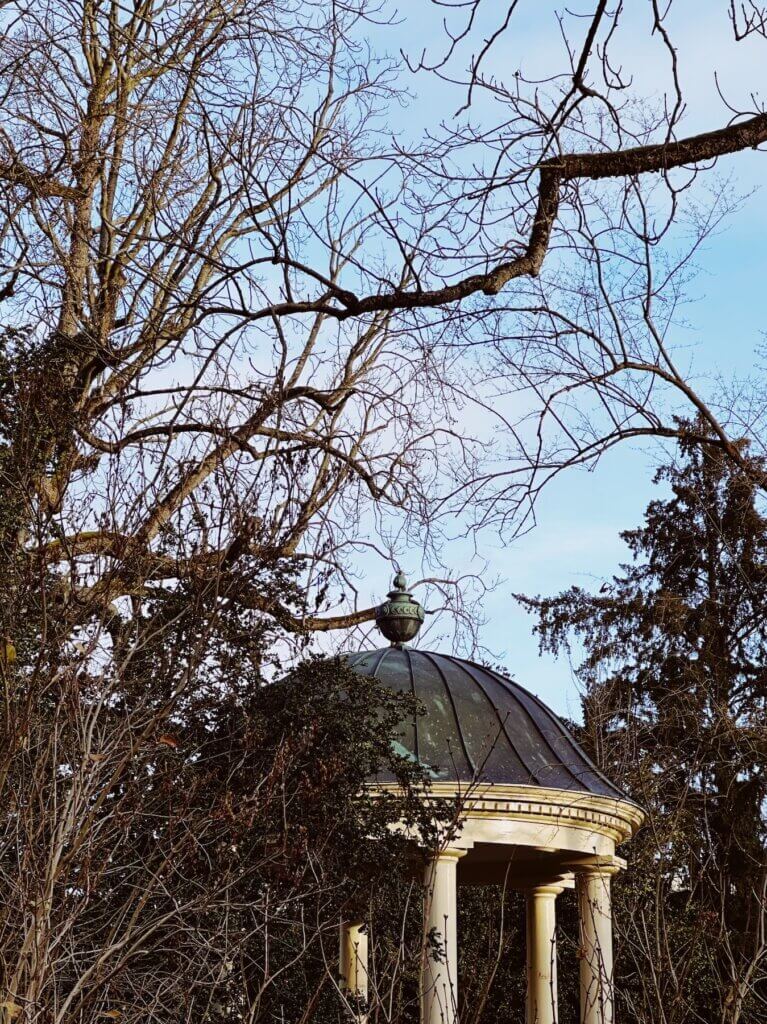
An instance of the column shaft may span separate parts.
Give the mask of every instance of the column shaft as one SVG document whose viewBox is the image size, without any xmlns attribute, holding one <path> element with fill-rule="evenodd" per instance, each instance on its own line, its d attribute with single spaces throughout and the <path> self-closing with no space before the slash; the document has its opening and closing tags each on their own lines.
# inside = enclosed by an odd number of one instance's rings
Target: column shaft
<svg viewBox="0 0 767 1024">
<path fill-rule="evenodd" d="M 611 872 L 603 870 L 579 872 L 577 881 L 579 906 L 581 944 L 580 957 L 580 1003 L 582 1024 L 613 1024 L 614 1007 L 611 888 Z"/>
<path fill-rule="evenodd" d="M 556 1024 L 558 1015 L 557 994 L 556 911 L 556 897 L 562 890 L 562 886 L 544 885 L 529 891 L 526 898 L 527 990 L 526 1018 L 528 1024 Z"/>
<path fill-rule="evenodd" d="M 368 999 L 368 935 L 362 922 L 342 922 L 340 932 L 340 946 L 339 969 L 341 989 L 355 1008 L 359 1010 L 359 1019 L 364 1021 L 364 1012 Z"/>
<path fill-rule="evenodd" d="M 445 850 L 436 855 L 426 869 L 425 920 L 425 936 L 421 980 L 421 1024 L 455 1024 L 458 1004 L 457 971 L 458 966 L 457 945 L 457 862 L 465 851 L 459 850 Z"/>
</svg>

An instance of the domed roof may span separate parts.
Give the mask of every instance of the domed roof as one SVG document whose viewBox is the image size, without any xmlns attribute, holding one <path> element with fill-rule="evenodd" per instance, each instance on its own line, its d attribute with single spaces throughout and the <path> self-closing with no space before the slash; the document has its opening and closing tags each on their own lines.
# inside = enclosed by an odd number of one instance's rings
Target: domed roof
<svg viewBox="0 0 767 1024">
<path fill-rule="evenodd" d="M 555 714 L 534 695 L 501 674 L 464 659 L 397 646 L 347 655 L 346 660 L 357 673 L 372 677 L 388 690 L 414 694 L 425 707 L 425 715 L 416 715 L 403 722 L 400 738 L 403 751 L 431 770 L 433 781 L 479 781 L 498 784 L 532 786 L 571 791 L 622 800 L 628 799 L 595 766 Z"/>
</svg>

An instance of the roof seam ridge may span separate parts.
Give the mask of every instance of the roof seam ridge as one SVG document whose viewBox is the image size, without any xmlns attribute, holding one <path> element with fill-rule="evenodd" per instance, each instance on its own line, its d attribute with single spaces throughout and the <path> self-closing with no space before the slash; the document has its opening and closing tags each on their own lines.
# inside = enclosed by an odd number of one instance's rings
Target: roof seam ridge
<svg viewBox="0 0 767 1024">
<path fill-rule="evenodd" d="M 434 666 L 442 682 L 443 687 L 446 693 L 450 704 L 455 722 L 458 735 L 464 755 L 469 766 L 472 776 L 476 776 L 477 769 L 473 759 L 469 752 L 455 703 L 446 678 L 436 659 L 438 657 L 445 657 L 442 655 L 434 655 L 429 652 L 419 651 L 419 653 Z"/>
<path fill-rule="evenodd" d="M 545 707 L 533 694 L 509 680 L 505 680 L 500 674 L 478 665 L 473 666 L 483 671 L 492 673 L 495 677 L 503 680 L 506 689 L 517 702 L 521 710 L 533 724 L 541 739 L 549 751 L 552 758 L 550 765 L 550 770 L 554 770 L 556 765 L 563 768 L 579 788 L 586 792 L 591 791 L 581 777 L 563 760 L 550 741 L 524 704 L 516 695 L 513 688 L 517 688 L 533 701 L 535 705 Z M 578 746 L 571 742 L 571 748 L 579 755 L 585 759 L 585 755 Z M 462 660 L 448 656 L 451 660 L 460 665 Z M 546 709 L 550 718 L 556 720 L 556 716 Z M 568 736 L 563 726 L 559 727 Z M 473 663 L 467 661 L 467 665 Z"/>
<path fill-rule="evenodd" d="M 464 666 L 468 664 L 481 669 L 480 665 L 456 658 L 451 655 L 444 655 L 474 682 L 479 685 L 481 690 L 487 701 L 493 709 L 510 746 L 523 768 L 535 782 L 539 786 L 543 785 L 537 773 L 529 764 L 512 739 L 506 727 L 505 721 L 487 693 L 480 678 L 476 677 Z"/>
</svg>

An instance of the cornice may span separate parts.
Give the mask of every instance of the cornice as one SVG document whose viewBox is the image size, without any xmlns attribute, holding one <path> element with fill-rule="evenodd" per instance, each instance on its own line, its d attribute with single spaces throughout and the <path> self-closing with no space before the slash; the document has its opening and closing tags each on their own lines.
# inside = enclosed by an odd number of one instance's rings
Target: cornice
<svg viewBox="0 0 767 1024">
<path fill-rule="evenodd" d="M 645 815 L 641 808 L 631 801 L 545 787 L 480 783 L 468 784 L 445 782 L 433 782 L 424 792 L 426 801 L 450 800 L 459 802 L 461 819 L 522 820 L 580 828 L 607 835 L 617 843 L 625 842 L 636 832 L 643 822 Z M 392 791 L 398 788 L 396 783 L 369 784 L 369 791 Z"/>
</svg>

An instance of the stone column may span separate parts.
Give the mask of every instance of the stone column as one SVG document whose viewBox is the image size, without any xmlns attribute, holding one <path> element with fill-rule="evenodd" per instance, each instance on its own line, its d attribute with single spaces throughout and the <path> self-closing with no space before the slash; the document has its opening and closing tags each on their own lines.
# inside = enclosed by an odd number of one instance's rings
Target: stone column
<svg viewBox="0 0 767 1024">
<path fill-rule="evenodd" d="M 526 1011 L 526 1024 L 556 1024 L 558 1018 L 557 985 L 556 920 L 555 904 L 556 898 L 563 890 L 563 886 L 555 884 L 537 886 L 527 892 L 526 901 L 527 996 Z"/>
<path fill-rule="evenodd" d="M 613 1024 L 614 1014 L 612 929 L 611 876 L 619 870 L 613 866 L 595 866 L 580 870 L 577 875 L 580 928 L 580 1007 L 582 1024 Z"/>
<path fill-rule="evenodd" d="M 365 1012 L 368 999 L 368 934 L 362 922 L 342 922 L 340 932 L 340 952 L 339 963 L 340 987 L 357 1013 L 357 1019 L 361 1022 L 366 1020 Z"/>
<path fill-rule="evenodd" d="M 438 853 L 427 866 L 425 880 L 426 887 L 424 924 L 425 930 L 421 977 L 421 1024 L 455 1024 L 458 1004 L 457 973 L 457 862 L 467 851 L 458 849 L 447 849 Z"/>
</svg>

